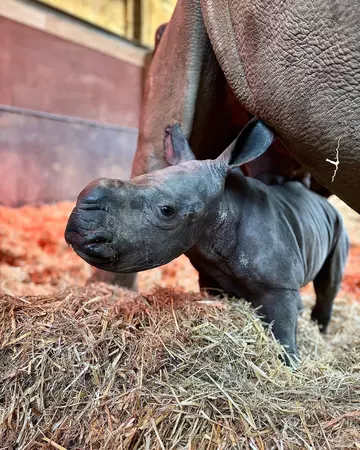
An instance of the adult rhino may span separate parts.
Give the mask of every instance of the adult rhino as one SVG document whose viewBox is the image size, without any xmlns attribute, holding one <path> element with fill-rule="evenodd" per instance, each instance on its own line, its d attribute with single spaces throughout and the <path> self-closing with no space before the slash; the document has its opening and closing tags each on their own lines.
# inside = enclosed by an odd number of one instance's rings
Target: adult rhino
<svg viewBox="0 0 360 450">
<path fill-rule="evenodd" d="M 360 2 L 353 0 L 304 0 L 297 2 L 286 0 L 265 1 L 261 0 L 179 0 L 172 18 L 164 32 L 149 70 L 140 124 L 139 142 L 133 165 L 133 177 L 167 166 L 163 150 L 163 132 L 169 124 L 180 122 L 185 135 L 198 159 L 216 158 L 238 132 L 232 120 L 234 105 L 228 91 L 229 85 L 239 104 L 271 126 L 294 157 L 324 186 L 360 213 L 359 176 L 360 108 Z"/>
<path fill-rule="evenodd" d="M 163 154 L 163 131 L 170 121 L 179 121 L 198 157 L 218 156 L 208 154 L 209 142 L 215 154 L 234 138 L 226 132 L 228 106 L 226 91 L 228 83 L 239 101 L 247 110 L 269 124 L 295 156 L 322 184 L 360 213 L 360 202 L 358 172 L 360 161 L 357 151 L 360 141 L 360 3 L 356 1 L 325 0 L 293 2 L 288 1 L 232 0 L 180 0 L 158 46 L 149 72 L 141 121 L 139 142 L 132 174 L 137 175 L 166 166 Z M 337 173 L 332 183 L 335 166 L 326 160 L 336 161 L 337 147 L 340 160 Z"/>
</svg>

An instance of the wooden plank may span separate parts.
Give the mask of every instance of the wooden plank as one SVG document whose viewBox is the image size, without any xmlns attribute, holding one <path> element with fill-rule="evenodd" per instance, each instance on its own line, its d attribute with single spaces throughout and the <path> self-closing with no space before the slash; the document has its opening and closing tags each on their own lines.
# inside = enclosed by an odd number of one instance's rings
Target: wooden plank
<svg viewBox="0 0 360 450">
<path fill-rule="evenodd" d="M 22 111 L 7 111 L 0 107 L 0 177 L 2 185 L 0 204 L 13 207 L 22 205 L 65 200 L 75 200 L 80 191 L 93 179 L 101 177 L 128 179 L 130 175 L 132 162 L 137 140 L 137 131 L 116 127 L 105 127 L 100 124 L 83 121 L 77 121 L 68 117 L 53 117 L 39 114 L 32 115 Z"/>
<path fill-rule="evenodd" d="M 41 4 L 31 4 L 25 3 L 20 0 L 0 0 L 0 16 L 51 34 L 71 42 L 76 43 L 137 66 L 142 68 L 147 54 L 147 50 L 125 41 L 119 38 L 114 37 L 95 29 L 88 25 L 80 23 L 74 19 L 67 17 L 41 6 Z"/>
<path fill-rule="evenodd" d="M 126 36 L 126 0 L 46 0 L 37 0 L 43 3 L 57 8 L 88 22 L 110 31 L 121 36 Z"/>
<path fill-rule="evenodd" d="M 94 120 L 137 128 L 139 120 L 142 97 L 142 86 L 143 68 L 133 65 L 98 52 L 4 18 L 0 16 L 1 41 L 0 64 L 0 103 L 15 106 L 61 114 L 81 117 L 85 119 Z"/>
<path fill-rule="evenodd" d="M 128 39 L 133 40 L 135 39 L 134 29 L 134 25 L 135 9 L 137 7 L 138 1 L 136 0 L 126 0 L 125 3 L 126 24 L 126 28 L 125 32 Z"/>
</svg>

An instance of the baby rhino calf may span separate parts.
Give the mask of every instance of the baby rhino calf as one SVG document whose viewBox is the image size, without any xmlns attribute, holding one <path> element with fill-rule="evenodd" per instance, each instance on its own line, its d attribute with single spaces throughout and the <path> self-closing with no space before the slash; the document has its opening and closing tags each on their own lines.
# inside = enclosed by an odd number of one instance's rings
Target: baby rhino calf
<svg viewBox="0 0 360 450">
<path fill-rule="evenodd" d="M 284 346 L 292 357 L 297 356 L 296 333 L 298 312 L 301 306 L 299 289 L 313 280 L 317 298 L 312 316 L 325 332 L 331 316 L 333 301 L 339 289 L 348 252 L 349 241 L 340 216 L 326 199 L 312 192 L 299 182 L 293 181 L 278 185 L 268 186 L 257 180 L 245 177 L 239 167 L 263 154 L 273 141 L 273 133 L 260 121 L 253 118 L 230 146 L 215 160 L 196 160 L 178 124 L 166 130 L 165 145 L 165 156 L 170 167 L 125 181 L 106 179 L 93 180 L 80 194 L 75 208 L 69 219 L 65 237 L 79 256 L 97 268 L 109 271 L 126 273 L 150 269 L 167 263 L 185 253 L 198 271 L 200 287 L 220 289 L 237 297 L 246 299 L 259 308 L 266 321 L 273 324 L 274 335 Z"/>
</svg>

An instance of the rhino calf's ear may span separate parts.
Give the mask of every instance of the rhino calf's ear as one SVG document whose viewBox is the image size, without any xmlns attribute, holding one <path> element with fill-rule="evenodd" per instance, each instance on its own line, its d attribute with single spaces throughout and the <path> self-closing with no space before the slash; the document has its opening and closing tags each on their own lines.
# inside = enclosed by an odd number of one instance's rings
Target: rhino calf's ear
<svg viewBox="0 0 360 450">
<path fill-rule="evenodd" d="M 164 147 L 165 153 L 165 158 L 169 165 L 176 165 L 186 161 L 192 160 L 196 159 L 185 137 L 182 132 L 179 123 L 168 127 L 165 131 Z"/>
<path fill-rule="evenodd" d="M 223 153 L 220 157 L 227 165 L 230 168 L 238 167 L 255 159 L 262 155 L 271 145 L 274 140 L 274 134 L 271 129 L 264 124 L 261 120 L 254 118 L 246 125 L 237 137 Z"/>
</svg>

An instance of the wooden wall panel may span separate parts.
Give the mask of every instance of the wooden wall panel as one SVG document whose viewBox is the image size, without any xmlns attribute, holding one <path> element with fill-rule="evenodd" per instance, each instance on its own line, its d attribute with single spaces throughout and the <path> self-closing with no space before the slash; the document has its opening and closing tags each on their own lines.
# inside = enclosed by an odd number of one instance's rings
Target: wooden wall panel
<svg viewBox="0 0 360 450">
<path fill-rule="evenodd" d="M 1 41 L 0 64 L 0 103 L 54 113 L 73 116 L 131 127 L 138 127 L 142 92 L 142 68 L 59 38 L 49 34 L 2 17 L 0 17 Z"/>
<path fill-rule="evenodd" d="M 128 36 L 126 9 L 127 9 L 126 0 L 45 0 L 37 0 L 43 3 L 55 7 L 65 12 L 95 25 L 103 28 L 121 36 L 126 36 L 132 39 L 132 35 Z"/>
<path fill-rule="evenodd" d="M 71 122 L 69 118 L 52 118 L 6 111 L 0 109 L 0 178 L 1 182 L 0 197 L 0 204 L 8 206 L 16 206 L 64 200 L 75 200 L 80 191 L 93 179 L 102 177 L 129 179 L 133 157 L 136 148 L 137 136 L 136 130 L 126 129 L 118 127 L 105 127 L 100 124 L 81 122 Z"/>
<path fill-rule="evenodd" d="M 136 66 L 143 67 L 148 50 L 128 41 L 110 34 L 106 31 L 92 26 L 69 15 L 63 14 L 37 0 L 0 0 L 0 16 L 24 25 L 34 28 L 70 42 L 92 49 L 101 53 L 129 63 Z M 134 34 L 136 24 L 136 33 L 139 36 L 139 19 L 137 16 L 135 25 L 134 5 L 137 0 L 127 0 L 127 12 L 128 22 L 133 28 L 132 34 Z M 140 41 L 140 37 L 136 38 Z"/>
<path fill-rule="evenodd" d="M 138 41 L 146 47 L 153 48 L 155 32 L 159 25 L 170 20 L 177 2 L 177 0 L 35 0 L 41 3 L 45 4 L 92 24 L 133 41 Z M 137 21 L 141 16 L 141 20 Z"/>
</svg>

